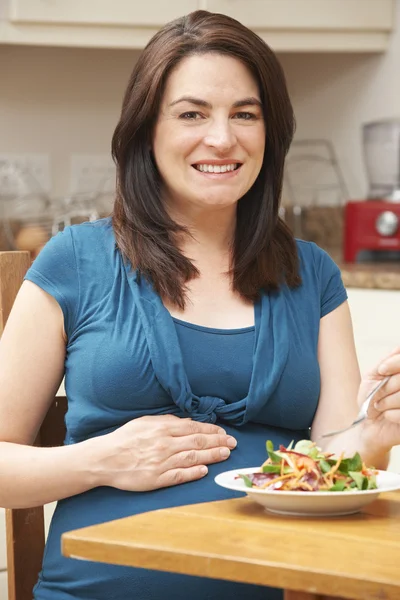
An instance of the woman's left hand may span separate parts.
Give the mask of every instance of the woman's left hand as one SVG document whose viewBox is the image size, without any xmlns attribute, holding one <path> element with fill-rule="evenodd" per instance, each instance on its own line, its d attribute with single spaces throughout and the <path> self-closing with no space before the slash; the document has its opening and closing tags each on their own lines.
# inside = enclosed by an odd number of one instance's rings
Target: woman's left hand
<svg viewBox="0 0 400 600">
<path fill-rule="evenodd" d="M 365 431 L 370 441 L 388 452 L 394 446 L 400 444 L 400 347 L 397 348 L 382 361 L 377 366 L 374 370 L 369 373 L 363 378 L 359 389 L 358 400 L 359 407 L 367 396 L 381 380 L 390 375 L 390 380 L 377 392 L 369 409 L 369 417 L 365 422 Z"/>
</svg>

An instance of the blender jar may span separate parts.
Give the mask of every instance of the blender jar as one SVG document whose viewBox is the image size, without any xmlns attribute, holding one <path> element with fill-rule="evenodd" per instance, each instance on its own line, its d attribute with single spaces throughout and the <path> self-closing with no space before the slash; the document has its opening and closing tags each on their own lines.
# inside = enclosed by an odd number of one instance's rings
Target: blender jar
<svg viewBox="0 0 400 600">
<path fill-rule="evenodd" d="M 367 123 L 363 125 L 363 139 L 364 157 L 369 182 L 368 199 L 383 199 L 391 201 L 400 201 L 400 119 L 389 119 L 385 120 Z"/>
</svg>

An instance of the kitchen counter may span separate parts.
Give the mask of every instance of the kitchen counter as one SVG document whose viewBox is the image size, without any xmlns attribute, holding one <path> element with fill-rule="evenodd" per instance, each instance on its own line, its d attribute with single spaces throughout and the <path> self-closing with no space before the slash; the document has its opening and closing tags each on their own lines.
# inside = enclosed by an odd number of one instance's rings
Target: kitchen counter
<svg viewBox="0 0 400 600">
<path fill-rule="evenodd" d="M 400 262 L 390 263 L 345 263 L 338 260 L 337 263 L 341 271 L 342 277 L 345 287 L 350 288 L 378 289 L 385 290 L 400 290 Z"/>
<path fill-rule="evenodd" d="M 368 262 L 350 263 L 344 262 L 342 250 L 336 246 L 332 247 L 320 244 L 332 258 L 340 268 L 343 282 L 346 288 L 356 288 L 386 290 L 400 290 L 400 261 L 382 262 Z"/>
<path fill-rule="evenodd" d="M 297 235 L 302 239 L 315 242 L 319 246 L 327 251 L 328 253 L 338 265 L 341 270 L 343 281 L 347 288 L 356 288 L 386 290 L 400 290 L 400 261 L 382 262 L 345 263 L 343 259 L 343 236 L 344 222 L 343 206 L 310 206 L 303 209 L 301 216 L 301 224 L 297 223 L 297 228 L 300 228 L 301 235 Z M 291 206 L 285 206 L 285 221 L 292 231 L 296 231 L 296 223 Z"/>
</svg>

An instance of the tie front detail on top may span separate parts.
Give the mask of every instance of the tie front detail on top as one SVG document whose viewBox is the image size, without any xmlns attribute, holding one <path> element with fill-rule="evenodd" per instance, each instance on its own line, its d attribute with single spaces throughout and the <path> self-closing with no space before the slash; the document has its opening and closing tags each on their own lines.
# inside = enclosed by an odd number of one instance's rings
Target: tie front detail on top
<svg viewBox="0 0 400 600">
<path fill-rule="evenodd" d="M 171 316 L 149 282 L 130 268 L 129 264 L 125 264 L 126 273 L 146 338 L 154 370 L 159 382 L 186 416 L 198 421 L 215 423 L 218 419 L 234 425 L 242 425 L 252 419 L 267 403 L 279 382 L 287 362 L 290 336 L 288 331 L 286 298 L 287 289 L 284 285 L 279 292 L 263 293 L 255 305 L 255 343 L 252 375 L 248 395 L 237 402 L 228 403 L 222 398 L 208 396 L 200 397 L 193 394 L 186 375 L 176 330 Z"/>
</svg>

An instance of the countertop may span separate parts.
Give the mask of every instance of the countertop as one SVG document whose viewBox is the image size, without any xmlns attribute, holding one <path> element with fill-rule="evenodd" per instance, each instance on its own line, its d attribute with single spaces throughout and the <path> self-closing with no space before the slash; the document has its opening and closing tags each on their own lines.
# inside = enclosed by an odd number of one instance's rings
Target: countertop
<svg viewBox="0 0 400 600">
<path fill-rule="evenodd" d="M 386 290 L 400 290 L 400 263 L 345 263 L 338 260 L 337 263 L 341 271 L 343 282 L 345 287 L 352 288 L 377 289 Z"/>
<path fill-rule="evenodd" d="M 341 269 L 343 281 L 346 287 L 351 288 L 377 289 L 384 290 L 400 290 L 400 261 L 380 262 L 345 263 L 343 259 L 344 206 L 311 206 L 304 209 L 302 213 L 301 229 L 302 233 L 301 239 L 315 242 L 319 246 L 327 251 Z M 285 220 L 292 231 L 296 228 L 293 214 L 293 210 L 290 206 L 286 207 Z"/>
<path fill-rule="evenodd" d="M 388 290 L 400 290 L 400 261 L 382 262 L 370 262 L 348 263 L 344 261 L 342 252 L 337 248 L 333 248 L 325 247 L 325 249 L 341 270 L 343 282 L 346 288 L 358 288 Z"/>
</svg>

